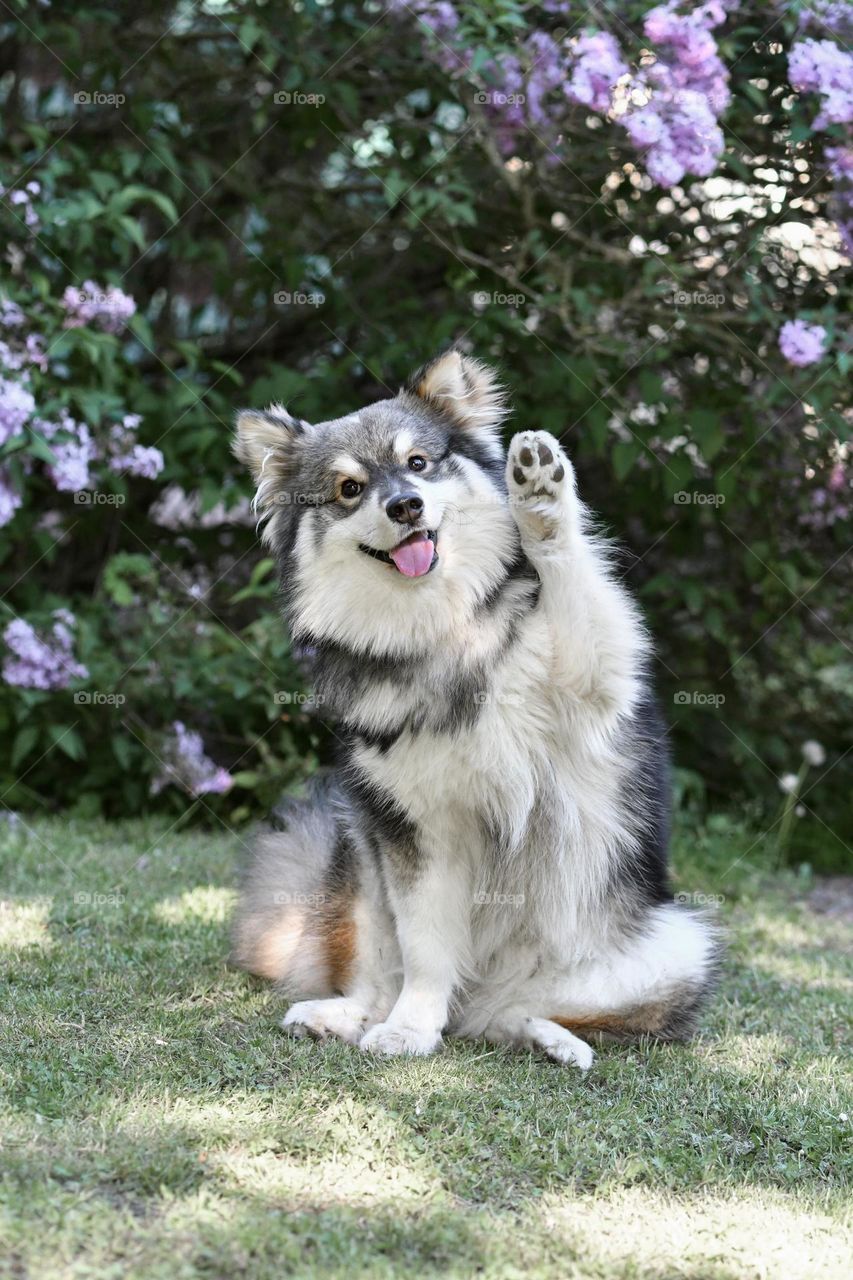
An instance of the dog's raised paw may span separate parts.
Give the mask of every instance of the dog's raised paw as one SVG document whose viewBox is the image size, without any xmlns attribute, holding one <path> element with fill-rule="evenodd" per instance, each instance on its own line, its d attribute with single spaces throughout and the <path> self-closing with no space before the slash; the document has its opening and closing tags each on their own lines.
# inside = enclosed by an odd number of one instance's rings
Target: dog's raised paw
<svg viewBox="0 0 853 1280">
<path fill-rule="evenodd" d="M 321 1041 L 330 1038 L 337 1038 L 356 1046 L 361 1039 L 369 1022 L 369 1016 L 362 1006 L 349 999 L 342 997 L 320 1000 L 299 1002 L 291 1006 L 281 1023 L 282 1029 L 295 1038 L 310 1038 Z"/>
<path fill-rule="evenodd" d="M 395 1056 L 408 1055 L 421 1056 L 430 1054 L 440 1047 L 442 1040 L 440 1034 L 411 1027 L 397 1026 L 390 1023 L 382 1023 L 375 1026 L 361 1038 L 359 1047 L 364 1051 L 383 1056 Z"/>
<path fill-rule="evenodd" d="M 560 522 L 574 506 L 574 472 L 571 463 L 554 436 L 544 431 L 527 431 L 516 434 L 509 446 L 506 478 L 510 502 L 522 533 L 538 539 L 552 538 L 559 528 Z"/>
</svg>

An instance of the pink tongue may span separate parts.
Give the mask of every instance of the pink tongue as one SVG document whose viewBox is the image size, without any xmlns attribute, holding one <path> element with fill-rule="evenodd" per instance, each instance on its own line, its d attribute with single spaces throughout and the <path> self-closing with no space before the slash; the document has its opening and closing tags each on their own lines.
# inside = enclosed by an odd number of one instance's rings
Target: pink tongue
<svg viewBox="0 0 853 1280">
<path fill-rule="evenodd" d="M 389 554 L 399 571 L 407 577 L 415 577 L 424 575 L 429 571 L 434 557 L 434 546 L 431 540 L 421 533 L 390 551 Z"/>
</svg>

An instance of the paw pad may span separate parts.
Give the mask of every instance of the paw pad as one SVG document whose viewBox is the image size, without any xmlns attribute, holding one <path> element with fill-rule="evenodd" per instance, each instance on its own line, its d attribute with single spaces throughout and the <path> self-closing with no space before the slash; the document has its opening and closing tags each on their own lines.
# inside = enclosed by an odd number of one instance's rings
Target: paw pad
<svg viewBox="0 0 853 1280">
<path fill-rule="evenodd" d="M 558 496 L 562 483 L 571 471 L 571 466 L 556 439 L 548 432 L 523 432 L 516 436 L 510 444 L 508 464 L 508 475 L 514 483 L 518 497 L 554 499 Z"/>
</svg>

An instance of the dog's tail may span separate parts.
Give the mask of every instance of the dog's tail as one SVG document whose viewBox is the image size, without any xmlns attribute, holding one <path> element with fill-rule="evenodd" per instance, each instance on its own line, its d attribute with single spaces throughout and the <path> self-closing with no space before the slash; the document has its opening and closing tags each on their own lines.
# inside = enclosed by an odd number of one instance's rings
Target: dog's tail
<svg viewBox="0 0 853 1280">
<path fill-rule="evenodd" d="M 263 831 L 256 838 L 251 861 L 247 869 L 233 925 L 232 961 L 249 972 L 274 982 L 301 998 L 323 998 L 344 990 L 354 961 L 355 935 L 353 908 L 357 878 L 355 852 L 343 821 L 330 801 L 329 786 L 321 784 L 316 795 L 275 816 L 276 829 Z"/>
</svg>

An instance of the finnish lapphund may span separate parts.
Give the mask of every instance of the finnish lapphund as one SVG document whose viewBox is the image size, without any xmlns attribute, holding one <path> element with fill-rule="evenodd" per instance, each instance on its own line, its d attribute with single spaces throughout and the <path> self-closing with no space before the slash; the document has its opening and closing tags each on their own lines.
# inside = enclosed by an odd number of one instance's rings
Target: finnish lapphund
<svg viewBox="0 0 853 1280">
<path fill-rule="evenodd" d="M 577 491 L 574 469 L 557 438 L 539 429 L 516 433 L 506 450 L 499 435 L 506 402 L 495 374 L 482 363 L 453 349 L 422 368 L 396 396 L 313 426 L 278 407 L 240 412 L 235 450 L 255 476 L 257 513 L 280 569 L 285 618 L 296 650 L 309 658 L 317 700 L 342 745 L 339 764 L 259 835 L 233 927 L 236 962 L 272 981 L 293 1001 L 282 1023 L 293 1035 L 338 1038 L 377 1054 L 431 1054 L 447 1035 L 534 1048 L 586 1070 L 595 1057 L 583 1035 L 684 1039 L 692 1030 L 718 969 L 719 943 L 712 923 L 673 900 L 667 873 L 669 794 L 667 745 L 649 682 L 650 638 Z"/>
</svg>

